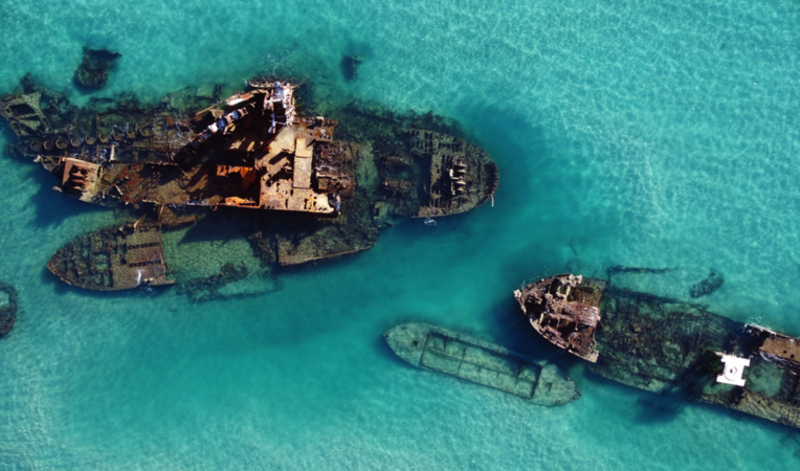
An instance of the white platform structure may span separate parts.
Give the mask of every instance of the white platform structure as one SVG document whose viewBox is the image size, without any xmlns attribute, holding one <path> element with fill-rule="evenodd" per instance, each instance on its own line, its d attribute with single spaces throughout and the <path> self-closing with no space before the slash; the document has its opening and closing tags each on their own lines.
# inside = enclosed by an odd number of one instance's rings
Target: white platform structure
<svg viewBox="0 0 800 471">
<path fill-rule="evenodd" d="M 746 380 L 742 378 L 744 368 L 750 366 L 750 359 L 741 358 L 731 355 L 720 353 L 716 353 L 721 357 L 721 361 L 725 366 L 722 374 L 717 376 L 716 381 L 720 383 L 728 384 L 738 386 L 745 386 Z"/>
</svg>

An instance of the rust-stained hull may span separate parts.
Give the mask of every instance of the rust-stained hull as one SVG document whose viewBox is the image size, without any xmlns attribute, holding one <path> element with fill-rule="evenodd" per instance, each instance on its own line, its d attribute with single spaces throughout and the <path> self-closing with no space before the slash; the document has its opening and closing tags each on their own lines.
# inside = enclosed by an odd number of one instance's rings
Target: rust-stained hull
<svg viewBox="0 0 800 471">
<path fill-rule="evenodd" d="M 247 89 L 221 100 L 220 87 L 187 89 L 169 95 L 155 105 L 143 105 L 127 94 L 105 108 L 76 108 L 59 94 L 40 87 L 27 75 L 15 93 L 0 98 L 0 111 L 20 139 L 12 147 L 17 155 L 33 158 L 57 178 L 57 191 L 93 204 L 126 206 L 131 212 L 131 218 L 170 231 L 160 215 L 167 208 L 193 212 L 198 219 L 204 218 L 203 208 L 245 210 L 235 217 L 263 267 L 301 265 L 331 260 L 368 249 L 377 242 L 379 229 L 402 217 L 437 217 L 464 213 L 486 202 L 498 187 L 497 166 L 484 150 L 442 130 L 453 129 L 427 114 L 423 123 L 413 116 L 348 106 L 343 113 L 363 128 L 348 134 L 365 142 L 341 142 L 332 140 L 339 121 L 316 116 L 306 118 L 295 111 L 295 85 L 285 82 L 251 80 Z M 71 240 L 51 261 L 51 270 L 68 283 L 90 289 L 106 290 L 135 288 L 123 263 L 113 268 L 81 256 L 80 245 L 94 254 L 91 239 L 103 238 L 110 247 L 120 244 L 112 227 Z M 166 277 L 153 276 L 150 284 L 165 284 Z M 435 124 L 433 131 L 418 127 L 427 123 Z M 219 262 L 239 265 L 240 259 Z M 265 212 L 264 217 L 253 216 L 255 210 Z M 167 263 L 171 255 L 161 252 Z"/>
<path fill-rule="evenodd" d="M 599 319 L 596 329 L 596 361 L 588 366 L 592 372 L 627 385 L 653 392 L 679 394 L 692 401 L 722 406 L 789 426 L 800 428 L 800 340 L 759 326 L 740 323 L 707 311 L 703 306 L 615 287 L 604 280 L 583 279 L 578 286 L 584 286 L 591 297 L 581 300 L 599 308 Z M 750 361 L 743 371 L 744 386 L 719 381 L 717 377 L 724 377 L 723 353 Z M 576 297 L 569 302 L 578 302 Z"/>
<path fill-rule="evenodd" d="M 177 121 L 169 115 L 158 125 L 124 131 L 119 129 L 83 138 L 67 135 L 46 138 L 39 148 L 35 142 L 36 160 L 61 179 L 60 190 L 87 202 L 166 205 L 227 206 L 331 215 L 336 212 L 336 198 L 352 192 L 354 182 L 349 167 L 341 163 L 348 160 L 346 147 L 330 142 L 337 122 L 319 117 L 305 118 L 283 111 L 277 114 L 283 119 L 276 123 L 272 97 L 277 94 L 291 94 L 293 86 L 277 82 L 232 97 L 190 118 Z M 280 105 L 292 110 L 294 100 L 290 97 Z"/>
<path fill-rule="evenodd" d="M 468 142 L 454 137 L 423 130 L 408 130 L 411 140 L 412 151 L 428 164 L 428 171 L 424 180 L 423 197 L 420 208 L 414 216 L 418 218 L 440 217 L 464 213 L 486 202 L 497 189 L 499 179 L 496 166 L 489 155 L 482 149 Z"/>
<path fill-rule="evenodd" d="M 535 330 L 555 345 L 590 362 L 596 362 L 598 357 L 594 335 L 600 318 L 599 307 L 605 282 L 601 280 L 588 280 L 584 283 L 582 277 L 566 274 L 545 278 L 514 292 L 515 297 Z"/>
<path fill-rule="evenodd" d="M 175 281 L 167 278 L 167 270 L 164 262 L 161 227 L 152 225 L 138 225 L 134 223 L 110 227 L 83 234 L 62 247 L 48 262 L 48 270 L 69 284 L 92 290 L 109 291 L 131 289 L 144 286 L 170 285 Z"/>
</svg>

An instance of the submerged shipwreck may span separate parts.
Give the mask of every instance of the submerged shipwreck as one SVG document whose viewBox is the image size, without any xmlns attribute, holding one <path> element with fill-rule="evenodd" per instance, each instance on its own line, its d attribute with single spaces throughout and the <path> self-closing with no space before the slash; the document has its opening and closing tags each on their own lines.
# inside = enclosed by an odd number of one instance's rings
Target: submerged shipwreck
<svg viewBox="0 0 800 471">
<path fill-rule="evenodd" d="M 162 242 L 162 232 L 195 223 L 213 210 L 231 208 L 262 267 L 300 265 L 367 250 L 377 242 L 379 229 L 400 217 L 434 218 L 466 212 L 488 201 L 498 186 L 497 166 L 483 149 L 447 133 L 446 125 L 424 130 L 412 121 L 390 113 L 372 116 L 359 110 L 352 114 L 369 129 L 349 134 L 365 138 L 363 142 L 338 142 L 332 138 L 339 121 L 316 116 L 301 116 L 294 103 L 298 85 L 287 81 L 249 80 L 246 89 L 221 100 L 221 86 L 182 90 L 153 105 L 142 105 L 132 96 L 94 101 L 82 109 L 70 104 L 64 95 L 39 86 L 27 75 L 15 92 L 0 99 L 0 112 L 19 139 L 6 151 L 37 161 L 56 177 L 55 190 L 89 203 L 126 206 L 131 210 L 129 223 L 91 231 L 70 241 L 52 257 L 47 268 L 69 284 L 95 290 L 120 290 L 173 283 L 169 257 Z"/>
<path fill-rule="evenodd" d="M 425 323 L 410 323 L 397 326 L 384 333 L 384 337 L 392 350 L 401 358 L 414 366 L 444 374 L 507 392 L 538 405 L 550 406 L 561 405 L 578 399 L 581 395 L 577 384 L 563 371 L 552 363 L 534 360 L 485 341 Z"/>
<path fill-rule="evenodd" d="M 9 333 L 15 324 L 18 308 L 17 300 L 18 294 L 15 288 L 11 285 L 6 283 L 0 282 L 0 338 Z"/>
<path fill-rule="evenodd" d="M 756 325 L 740 323 L 707 311 L 703 306 L 615 287 L 605 280 L 563 274 L 545 278 L 514 292 L 515 296 L 534 329 L 555 345 L 590 362 L 589 371 L 630 386 L 657 393 L 677 393 L 693 401 L 726 407 L 786 425 L 800 428 L 800 340 Z"/>
</svg>

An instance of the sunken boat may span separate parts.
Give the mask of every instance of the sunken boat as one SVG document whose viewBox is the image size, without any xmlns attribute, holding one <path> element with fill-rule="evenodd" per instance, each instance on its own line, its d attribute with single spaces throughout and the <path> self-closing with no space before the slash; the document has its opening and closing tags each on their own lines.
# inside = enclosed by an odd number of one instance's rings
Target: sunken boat
<svg viewBox="0 0 800 471">
<path fill-rule="evenodd" d="M 314 263 L 364 251 L 377 243 L 379 229 L 405 217 L 432 218 L 464 213 L 486 202 L 498 187 L 497 165 L 484 150 L 446 131 L 454 128 L 434 123 L 428 130 L 417 125 L 426 123 L 389 113 L 348 113 L 366 128 L 346 135 L 364 139 L 360 142 L 338 142 L 332 137 L 340 121 L 297 111 L 297 82 L 253 78 L 245 89 L 222 98 L 222 86 L 189 88 L 166 96 L 157 104 L 143 105 L 132 95 L 96 100 L 79 109 L 62 94 L 40 86 L 27 75 L 14 93 L 0 98 L 0 112 L 19 139 L 6 152 L 33 159 L 55 176 L 55 190 L 85 202 L 128 208 L 129 223 L 89 231 L 64 245 L 51 259 L 47 268 L 69 284 L 93 290 L 119 290 L 175 283 L 169 260 L 176 255 L 165 251 L 161 232 L 195 224 L 214 210 L 230 211 L 261 267 L 279 267 Z"/>
<path fill-rule="evenodd" d="M 800 427 L 800 340 L 757 325 L 741 323 L 707 311 L 704 306 L 616 287 L 605 280 L 562 274 L 542 279 L 514 292 L 515 296 L 534 329 L 555 345 L 590 362 L 588 367 L 593 373 L 639 389 L 664 394 L 675 394 L 696 402 L 721 406 L 794 427 Z"/>
<path fill-rule="evenodd" d="M 579 388 L 569 375 L 552 363 L 534 360 L 483 340 L 425 323 L 409 323 L 397 326 L 384 333 L 384 337 L 392 350 L 402 359 L 414 366 L 507 392 L 538 405 L 549 406 L 562 405 L 580 398 Z"/>
</svg>

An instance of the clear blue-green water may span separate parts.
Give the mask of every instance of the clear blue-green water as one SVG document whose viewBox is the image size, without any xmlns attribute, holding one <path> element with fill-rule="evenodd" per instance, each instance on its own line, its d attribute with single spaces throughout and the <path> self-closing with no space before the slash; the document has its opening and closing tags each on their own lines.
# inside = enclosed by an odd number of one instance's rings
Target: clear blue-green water
<svg viewBox="0 0 800 471">
<path fill-rule="evenodd" d="M 399 110 L 431 111 L 457 119 L 498 162 L 502 178 L 495 204 L 430 227 L 411 220 L 384 231 L 377 247 L 352 259 L 283 274 L 279 291 L 266 295 L 192 305 L 172 289 L 104 295 L 70 288 L 49 274 L 44 265 L 57 248 L 85 229 L 111 224 L 118 216 L 111 210 L 89 206 L 48 191 L 54 183 L 42 168 L 4 157 L 0 161 L 0 279 L 17 285 L 23 310 L 12 333 L 0 340 L 0 469 L 460 469 L 623 470 L 795 469 L 800 463 L 799 432 L 719 409 L 662 400 L 593 376 L 522 328 L 511 293 L 524 280 L 566 270 L 598 276 L 610 265 L 676 267 L 674 273 L 637 280 L 641 289 L 686 298 L 689 286 L 715 269 L 726 276 L 724 287 L 704 300 L 717 313 L 800 335 L 800 93 L 800 5 L 793 1 L 447 1 L 442 2 L 349 0 L 263 2 L 2 0 L 1 91 L 10 91 L 28 70 L 41 82 L 86 101 L 70 84 L 84 45 L 108 47 L 124 54 L 103 95 L 130 89 L 150 99 L 189 84 L 219 82 L 235 85 L 262 70 L 310 76 L 320 102 L 371 100 Z M 560 361 L 581 384 L 583 397 L 560 408 L 539 408 L 507 395 L 407 367 L 382 344 L 382 331 L 409 319 L 431 321 Z M 358 80 L 345 83 L 338 63 L 344 53 L 364 56 Z M 13 139 L 6 128 L 0 143 Z"/>
</svg>

